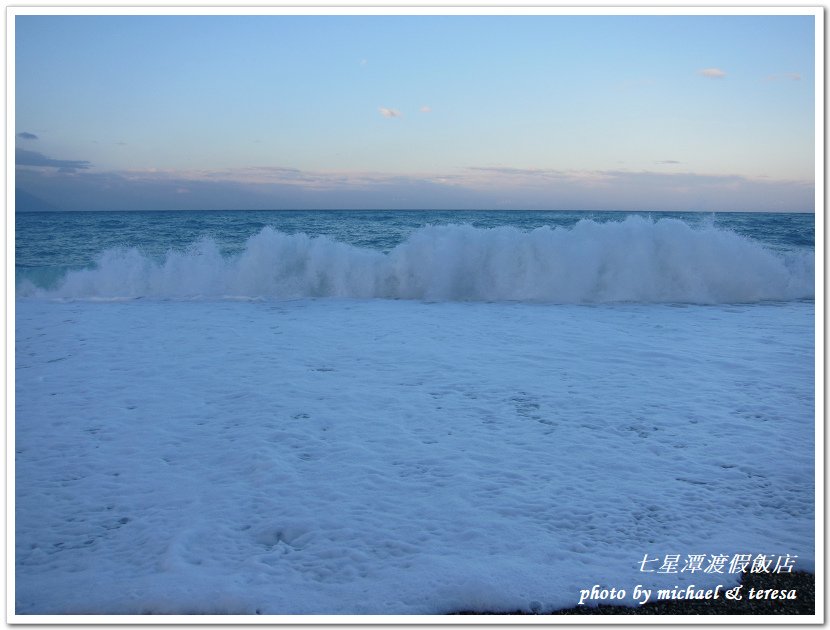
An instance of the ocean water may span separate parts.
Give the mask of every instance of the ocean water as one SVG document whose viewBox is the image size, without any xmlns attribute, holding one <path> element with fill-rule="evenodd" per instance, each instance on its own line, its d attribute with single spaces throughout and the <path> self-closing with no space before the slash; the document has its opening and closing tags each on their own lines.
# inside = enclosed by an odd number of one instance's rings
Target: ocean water
<svg viewBox="0 0 830 630">
<path fill-rule="evenodd" d="M 35 295 L 42 288 L 67 297 L 157 297 L 230 296 L 287 298 L 339 296 L 455 300 L 533 300 L 555 302 L 637 301 L 654 302 L 739 302 L 812 297 L 813 215 L 736 213 L 712 215 L 653 213 L 644 214 L 541 212 L 149 212 L 27 213 L 16 217 L 16 274 L 18 295 Z"/>
<path fill-rule="evenodd" d="M 542 613 L 575 604 L 592 585 L 627 590 L 621 604 L 637 606 L 632 589 L 735 587 L 742 557 L 815 571 L 815 393 L 814 222 L 813 215 L 629 213 L 374 212 L 241 212 L 29 213 L 16 216 L 15 391 L 15 612 L 20 615 L 87 614 L 439 615 L 458 611 Z M 727 556 L 721 571 L 696 569 L 691 559 Z"/>
</svg>

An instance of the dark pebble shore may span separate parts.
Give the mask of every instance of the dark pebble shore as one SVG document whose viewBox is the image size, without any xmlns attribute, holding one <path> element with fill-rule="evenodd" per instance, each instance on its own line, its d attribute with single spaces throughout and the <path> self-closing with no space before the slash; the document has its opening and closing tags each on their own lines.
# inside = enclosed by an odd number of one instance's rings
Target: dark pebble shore
<svg viewBox="0 0 830 630">
<path fill-rule="evenodd" d="M 722 591 L 718 600 L 672 600 L 651 602 L 635 607 L 602 604 L 597 606 L 582 605 L 546 613 L 531 613 L 519 611 L 505 612 L 483 612 L 467 611 L 455 613 L 465 615 L 483 614 L 516 615 L 538 614 L 547 615 L 815 615 L 815 575 L 804 572 L 794 572 L 789 574 L 744 574 L 741 583 L 745 586 L 742 590 L 743 599 L 736 601 L 724 599 Z M 780 600 L 748 599 L 749 589 L 753 588 L 758 589 L 796 590 L 797 600 Z"/>
</svg>

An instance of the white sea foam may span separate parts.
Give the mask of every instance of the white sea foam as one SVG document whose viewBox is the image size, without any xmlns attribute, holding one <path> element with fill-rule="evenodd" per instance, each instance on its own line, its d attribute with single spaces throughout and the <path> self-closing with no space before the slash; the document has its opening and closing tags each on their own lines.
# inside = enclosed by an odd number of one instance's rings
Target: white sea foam
<svg viewBox="0 0 830 630">
<path fill-rule="evenodd" d="M 282 302 L 151 300 L 116 302 L 21 300 L 16 307 L 15 450 L 15 609 L 16 614 L 441 614 L 460 611 L 548 611 L 577 604 L 581 590 L 597 585 L 627 589 L 626 605 L 634 605 L 632 589 L 711 588 L 736 586 L 739 574 L 680 570 L 691 554 L 794 558 L 796 570 L 815 571 L 814 305 L 806 302 L 717 306 L 627 304 L 547 307 L 510 303 L 306 299 Z M 677 572 L 641 571 L 644 556 L 653 559 L 679 554 Z"/>
<path fill-rule="evenodd" d="M 813 251 L 778 253 L 756 241 L 711 225 L 697 228 L 675 219 L 650 220 L 634 216 L 620 222 L 579 221 L 572 229 L 542 227 L 529 232 L 510 227 L 481 229 L 466 225 L 430 226 L 420 229 L 388 253 L 353 246 L 322 237 L 283 233 L 268 227 L 249 239 L 241 255 L 224 257 L 215 241 L 205 237 L 186 251 L 171 251 L 159 262 L 133 248 L 103 251 L 94 269 L 69 272 L 55 291 L 37 291 L 31 286 L 19 288 L 19 294 L 83 299 L 137 297 L 170 298 L 262 297 L 277 298 L 332 297 L 412 299 L 439 301 L 531 301 L 561 303 L 647 302 L 728 303 L 812 298 L 814 294 Z"/>
</svg>

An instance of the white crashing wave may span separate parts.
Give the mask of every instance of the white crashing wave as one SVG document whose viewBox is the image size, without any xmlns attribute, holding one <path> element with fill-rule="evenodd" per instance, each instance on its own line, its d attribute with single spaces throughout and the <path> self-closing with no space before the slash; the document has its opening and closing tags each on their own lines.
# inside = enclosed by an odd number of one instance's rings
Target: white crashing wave
<svg viewBox="0 0 830 630">
<path fill-rule="evenodd" d="M 323 237 L 291 235 L 268 228 L 249 238 L 242 254 L 225 258 L 213 240 L 203 239 L 186 251 L 170 251 L 161 263 L 132 248 L 103 251 L 94 269 L 69 272 L 54 291 L 23 290 L 25 294 L 51 297 L 108 299 L 136 297 L 171 298 L 267 297 L 274 298 L 335 297 L 411 299 L 443 301 L 532 301 L 558 303 L 649 302 L 728 303 L 812 298 L 814 294 L 814 256 L 812 251 L 777 253 L 746 237 L 710 226 L 695 228 L 674 218 L 654 221 L 634 216 L 620 222 L 597 223 L 586 219 L 569 229 L 544 227 L 528 232 L 510 227 L 480 229 L 467 225 L 429 226 L 418 230 L 389 253 L 359 248 Z"/>
</svg>

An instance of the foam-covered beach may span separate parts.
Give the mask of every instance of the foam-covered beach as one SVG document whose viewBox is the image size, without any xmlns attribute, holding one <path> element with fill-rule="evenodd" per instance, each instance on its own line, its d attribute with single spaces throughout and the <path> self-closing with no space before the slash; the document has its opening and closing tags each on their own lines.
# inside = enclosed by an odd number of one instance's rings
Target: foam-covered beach
<svg viewBox="0 0 830 630">
<path fill-rule="evenodd" d="M 641 573 L 641 560 L 673 554 L 791 554 L 800 570 L 813 568 L 813 306 L 803 302 L 743 306 L 543 305 L 306 299 L 293 301 L 17 302 L 16 535 L 17 613 L 438 614 L 461 610 L 499 611 L 561 608 L 575 604 L 583 587 L 736 583 L 740 575 Z"/>
</svg>

